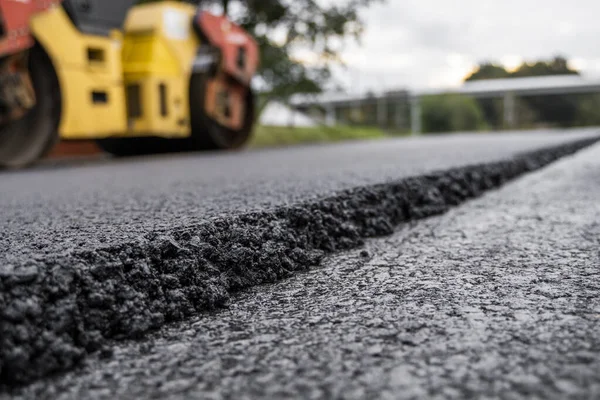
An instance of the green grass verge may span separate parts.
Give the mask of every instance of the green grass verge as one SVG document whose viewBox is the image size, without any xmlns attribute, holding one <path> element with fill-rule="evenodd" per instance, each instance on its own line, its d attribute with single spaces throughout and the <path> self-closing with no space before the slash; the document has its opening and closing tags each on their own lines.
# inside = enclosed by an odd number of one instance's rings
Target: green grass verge
<svg viewBox="0 0 600 400">
<path fill-rule="evenodd" d="M 301 144 L 333 142 L 352 140 L 380 139 L 388 136 L 385 132 L 377 128 L 365 127 L 356 127 L 338 126 L 330 127 L 326 126 L 318 127 L 288 127 L 256 126 L 253 137 L 249 145 L 253 148 L 287 146 Z"/>
</svg>

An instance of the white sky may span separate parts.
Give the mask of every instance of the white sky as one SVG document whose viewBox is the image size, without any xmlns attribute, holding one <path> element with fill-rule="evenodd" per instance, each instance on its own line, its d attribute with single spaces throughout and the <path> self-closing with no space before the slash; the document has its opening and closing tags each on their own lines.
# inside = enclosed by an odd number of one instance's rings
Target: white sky
<svg viewBox="0 0 600 400">
<path fill-rule="evenodd" d="M 362 45 L 348 45 L 343 55 L 349 66 L 347 71 L 337 71 L 336 76 L 352 92 L 379 91 L 383 89 L 437 87 L 458 85 L 480 60 L 492 60 L 501 62 L 510 67 L 516 65 L 523 59 L 549 58 L 557 54 L 565 56 L 586 75 L 600 76 L 600 2 L 588 0 L 388 0 L 385 4 L 372 6 L 365 14 L 367 25 Z"/>
</svg>

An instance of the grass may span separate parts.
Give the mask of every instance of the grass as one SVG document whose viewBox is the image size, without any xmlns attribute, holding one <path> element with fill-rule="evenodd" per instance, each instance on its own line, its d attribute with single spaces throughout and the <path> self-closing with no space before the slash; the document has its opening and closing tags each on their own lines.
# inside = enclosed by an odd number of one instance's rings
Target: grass
<svg viewBox="0 0 600 400">
<path fill-rule="evenodd" d="M 250 147 L 258 148 L 263 147 L 274 147 L 287 146 L 301 144 L 335 142 L 351 140 L 368 140 L 384 138 L 388 136 L 385 132 L 378 128 L 366 127 L 330 126 L 310 127 L 289 127 L 257 126 L 252 139 L 250 143 Z"/>
</svg>

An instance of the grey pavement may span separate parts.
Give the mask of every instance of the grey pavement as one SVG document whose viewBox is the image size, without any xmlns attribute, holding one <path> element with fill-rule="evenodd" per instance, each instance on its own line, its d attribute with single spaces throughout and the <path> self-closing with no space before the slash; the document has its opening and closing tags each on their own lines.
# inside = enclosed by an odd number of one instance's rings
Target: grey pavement
<svg viewBox="0 0 600 400">
<path fill-rule="evenodd" d="M 313 199 L 358 186 L 385 182 L 437 170 L 477 163 L 500 160 L 516 154 L 599 134 L 598 128 L 567 131 L 510 132 L 498 134 L 463 134 L 340 144 L 242 152 L 230 154 L 163 156 L 105 161 L 50 167 L 43 165 L 33 169 L 14 173 L 0 173 L 0 262 L 19 263 L 37 256 L 64 254 L 77 250 L 94 248 L 136 239 L 145 233 L 192 226 L 212 217 L 261 209 Z"/>
<path fill-rule="evenodd" d="M 140 340 L 112 342 L 112 350 L 88 357 L 81 368 L 60 376 L 43 379 L 13 394 L 20 398 L 196 398 L 200 399 L 317 398 L 351 399 L 470 398 L 598 399 L 600 395 L 600 201 L 600 145 L 596 145 L 453 209 L 443 215 L 400 227 L 390 238 L 369 241 L 364 248 L 328 257 L 322 266 L 274 284 L 258 286 L 237 294 L 226 310 L 200 314 L 197 318 L 168 326 Z M 488 156 L 502 149 L 521 150 L 524 146 L 513 136 L 502 145 L 481 139 L 481 149 Z M 446 143 L 428 156 L 453 153 L 456 161 L 468 161 L 469 148 L 459 157 Z M 398 155 L 391 150 L 389 158 L 380 157 L 381 165 L 392 167 Z M 349 158 L 344 165 L 371 163 L 361 160 L 350 161 L 353 145 L 343 151 Z M 57 172 L 37 172 L 24 177 L 35 180 Z M 379 180 L 387 167 L 370 169 Z M 116 172 L 117 166 L 103 166 L 99 170 Z M 71 172 L 81 180 L 86 172 Z M 99 181 L 111 187 L 106 176 Z M 150 170 L 146 161 L 138 165 Z"/>
</svg>

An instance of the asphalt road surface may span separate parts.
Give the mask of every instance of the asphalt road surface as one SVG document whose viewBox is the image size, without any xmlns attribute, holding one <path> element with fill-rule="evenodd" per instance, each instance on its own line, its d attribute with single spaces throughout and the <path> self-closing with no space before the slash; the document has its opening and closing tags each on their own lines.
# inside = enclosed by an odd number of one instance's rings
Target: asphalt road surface
<svg viewBox="0 0 600 400">
<path fill-rule="evenodd" d="M 538 133 L 425 139 L 247 153 L 235 156 L 157 158 L 71 168 L 42 169 L 1 176 L 5 252 L 0 276 L 2 305 L 0 366 L 6 395 L 28 398 L 142 398 L 172 396 L 184 398 L 334 398 L 491 397 L 590 398 L 600 396 L 598 338 L 593 336 L 600 312 L 597 291 L 600 176 L 600 146 L 595 144 L 503 187 L 464 204 L 458 204 L 519 174 L 551 161 L 543 155 L 431 175 L 432 171 L 509 159 L 521 153 L 597 135 L 594 130 L 560 134 Z M 336 198 L 351 215 L 334 201 L 318 200 L 319 208 L 293 208 L 296 202 L 336 195 L 340 190 L 385 182 L 389 183 Z M 403 220 L 390 238 L 373 241 L 356 250 L 364 238 L 388 233 Z M 374 204 L 394 205 L 402 199 L 402 212 L 393 212 Z M 404 182 L 403 178 L 426 173 L 430 176 Z M 196 275 L 195 269 L 219 272 Z M 282 204 L 294 211 L 282 215 Z M 29 385 L 12 387 L 18 379 Z M 442 216 L 413 221 L 444 212 Z"/>
<path fill-rule="evenodd" d="M 4 233 L 0 238 L 0 261 L 17 262 L 41 251 L 59 253 L 79 248 L 90 248 L 135 239 L 145 232 L 191 226 L 214 216 L 243 212 L 322 197 L 352 187 L 379 183 L 457 166 L 497 160 L 523 152 L 597 134 L 597 129 L 568 132 L 533 132 L 479 135 L 459 135 L 424 138 L 350 143 L 322 146 L 269 150 L 210 156 L 201 155 L 153 157 L 134 160 L 104 161 L 76 166 L 70 165 L 49 169 L 41 167 L 37 170 L 0 174 L 0 221 Z"/>
</svg>

